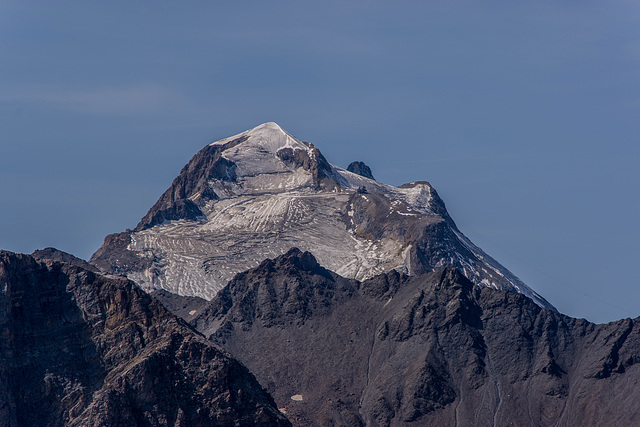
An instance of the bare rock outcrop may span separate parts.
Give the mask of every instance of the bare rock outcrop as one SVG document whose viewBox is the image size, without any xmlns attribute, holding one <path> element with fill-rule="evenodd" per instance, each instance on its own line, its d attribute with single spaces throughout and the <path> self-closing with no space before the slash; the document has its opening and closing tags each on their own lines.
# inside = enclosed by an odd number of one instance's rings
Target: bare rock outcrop
<svg viewBox="0 0 640 427">
<path fill-rule="evenodd" d="M 243 365 L 226 354 L 165 309 L 162 305 L 132 282 L 122 277 L 106 277 L 72 265 L 1 251 L 0 257 L 0 425 L 7 426 L 137 426 L 228 426 L 263 425 L 286 426 L 290 424 L 276 408 L 272 399 Z"/>
<path fill-rule="evenodd" d="M 348 165 L 347 170 L 348 171 L 373 180 L 375 179 L 370 168 L 364 162 L 358 161 L 354 161 Z"/>
<path fill-rule="evenodd" d="M 430 273 L 409 276 L 393 271 L 362 282 L 341 277 L 319 266 L 311 254 L 294 249 L 277 259 L 265 261 L 256 268 L 237 275 L 192 324 L 248 366 L 297 426 L 345 425 L 349 426 L 460 425 L 550 425 L 571 426 L 640 425 L 640 406 L 635 398 L 640 391 L 640 328 L 637 318 L 599 325 L 544 309 L 522 294 L 474 286 L 462 273 L 450 266 Z"/>
</svg>

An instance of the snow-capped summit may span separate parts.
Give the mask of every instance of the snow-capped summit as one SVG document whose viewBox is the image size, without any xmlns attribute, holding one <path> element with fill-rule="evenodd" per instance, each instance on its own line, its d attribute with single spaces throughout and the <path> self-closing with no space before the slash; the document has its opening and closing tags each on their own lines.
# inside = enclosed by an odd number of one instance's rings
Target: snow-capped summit
<svg viewBox="0 0 640 427">
<path fill-rule="evenodd" d="M 107 272 L 125 274 L 147 289 L 163 289 L 183 295 L 211 298 L 236 274 L 256 266 L 266 258 L 274 258 L 294 247 L 313 253 L 322 265 L 343 276 L 360 280 L 394 269 L 413 275 L 448 265 L 454 265 L 476 284 L 524 293 L 546 308 L 551 306 L 510 272 L 466 238 L 458 229 L 434 188 L 427 181 L 417 181 L 397 187 L 378 182 L 365 164 L 349 167 L 353 172 L 331 165 L 313 144 L 296 139 L 275 123 L 270 122 L 206 146 L 196 154 L 133 231 L 107 236 L 105 243 L 92 258 L 93 263 Z"/>
<path fill-rule="evenodd" d="M 223 185 L 213 183 L 212 188 L 220 198 L 232 197 L 249 192 L 255 193 L 280 192 L 307 187 L 326 187 L 333 188 L 347 184 L 316 148 L 312 144 L 298 140 L 273 122 L 268 122 L 229 138 L 214 142 L 209 146 L 219 150 L 221 158 L 233 163 L 235 176 L 234 185 L 229 184 L 229 180 Z"/>
<path fill-rule="evenodd" d="M 272 153 L 274 153 L 280 149 L 286 147 L 302 149 L 308 151 L 310 147 L 289 134 L 275 122 L 266 122 L 251 129 L 231 137 L 214 142 L 209 145 L 223 145 L 230 141 L 243 137 L 252 140 L 248 143 L 242 143 L 238 145 L 249 145 L 258 146 Z"/>
</svg>

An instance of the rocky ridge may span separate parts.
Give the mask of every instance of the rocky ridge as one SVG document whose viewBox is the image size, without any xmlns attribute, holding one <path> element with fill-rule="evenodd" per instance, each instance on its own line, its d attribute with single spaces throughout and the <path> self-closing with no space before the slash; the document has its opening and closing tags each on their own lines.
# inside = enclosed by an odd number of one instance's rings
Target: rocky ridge
<svg viewBox="0 0 640 427">
<path fill-rule="evenodd" d="M 39 260 L 49 260 L 61 262 L 75 266 L 95 273 L 101 273 L 98 268 L 82 259 L 75 256 L 52 247 L 47 247 L 47 248 L 34 251 L 31 256 Z"/>
<path fill-rule="evenodd" d="M 640 407 L 635 397 L 640 389 L 640 322 L 635 318 L 598 326 L 582 319 L 574 319 L 540 307 L 523 294 L 475 286 L 452 266 L 412 277 L 393 270 L 362 282 L 342 277 L 320 266 L 310 253 L 295 250 L 236 276 L 191 323 L 246 364 L 297 426 L 360 425 L 374 426 L 437 425 L 547 425 L 570 426 L 639 425 Z"/>
<path fill-rule="evenodd" d="M 155 426 L 201 426 L 290 425 L 275 406 L 273 401 L 244 366 L 209 342 L 168 311 L 156 300 L 125 278 L 103 276 L 73 265 L 2 251 L 0 255 L 0 383 L 0 426 L 103 426 L 126 425 Z"/>
</svg>

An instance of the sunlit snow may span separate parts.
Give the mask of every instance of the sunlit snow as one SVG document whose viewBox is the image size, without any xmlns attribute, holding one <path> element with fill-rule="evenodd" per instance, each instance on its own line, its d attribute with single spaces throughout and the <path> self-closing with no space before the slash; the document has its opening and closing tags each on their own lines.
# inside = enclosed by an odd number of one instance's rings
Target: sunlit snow
<svg viewBox="0 0 640 427">
<path fill-rule="evenodd" d="M 220 145 L 244 137 L 243 141 L 223 151 L 222 156 L 236 164 L 236 181 L 232 182 L 211 180 L 209 184 L 220 199 L 207 202 L 202 211 L 206 216 L 199 221 L 174 221 L 133 233 L 129 249 L 150 260 L 152 266 L 142 271 L 132 271 L 127 275 L 147 289 L 163 289 L 183 295 L 191 295 L 211 299 L 235 274 L 256 266 L 265 259 L 277 257 L 293 247 L 312 252 L 321 265 L 343 276 L 363 280 L 394 268 L 412 274 L 410 246 L 395 238 L 369 239 L 355 232 L 354 209 L 349 200 L 360 190 L 383 195 L 390 201 L 389 215 L 396 213 L 405 217 L 436 216 L 431 204 L 433 199 L 431 186 L 423 182 L 414 183 L 402 188 L 390 186 L 331 165 L 328 176 L 341 185 L 330 191 L 314 188 L 311 171 L 284 163 L 277 152 L 285 148 L 305 151 L 310 158 L 315 155 L 313 146 L 296 139 L 274 123 L 266 123 L 253 129 L 211 144 Z M 475 283 L 496 287 L 495 281 L 486 277 L 505 278 L 513 287 L 536 299 L 537 295 L 459 232 L 454 230 L 457 240 L 477 258 L 471 259 L 453 251 L 434 268 L 449 262 L 457 266 Z M 364 200 L 370 200 L 366 194 L 360 194 Z"/>
</svg>

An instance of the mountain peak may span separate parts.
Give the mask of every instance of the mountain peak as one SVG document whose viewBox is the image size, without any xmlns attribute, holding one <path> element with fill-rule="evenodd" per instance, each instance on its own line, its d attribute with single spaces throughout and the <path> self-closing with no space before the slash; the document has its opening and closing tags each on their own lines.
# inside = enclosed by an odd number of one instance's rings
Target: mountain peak
<svg viewBox="0 0 640 427">
<path fill-rule="evenodd" d="M 231 137 L 214 142 L 209 145 L 222 147 L 223 151 L 228 151 L 235 148 L 236 149 L 227 155 L 238 154 L 241 152 L 247 152 L 253 156 L 267 154 L 277 154 L 278 151 L 285 148 L 299 149 L 309 153 L 314 148 L 311 144 L 300 141 L 287 132 L 275 122 L 267 122 L 253 128 Z"/>
<path fill-rule="evenodd" d="M 134 231 L 139 231 L 176 220 L 184 219 L 195 221 L 205 218 L 208 210 L 207 202 L 229 199 L 242 196 L 254 196 L 272 194 L 279 194 L 289 191 L 327 190 L 331 191 L 341 186 L 350 186 L 329 163 L 313 144 L 301 141 L 286 132 L 276 122 L 267 122 L 236 135 L 209 144 L 199 151 L 183 169 L 169 188 L 141 221 Z"/>
<path fill-rule="evenodd" d="M 264 123 L 259 125 L 255 127 L 248 131 L 246 132 L 251 133 L 267 131 L 286 133 L 282 127 L 278 124 L 275 122 L 266 122 Z"/>
<path fill-rule="evenodd" d="M 273 122 L 267 122 L 228 138 L 209 144 L 197 153 L 133 231 L 105 240 L 105 248 L 97 251 L 91 261 L 110 272 L 124 272 L 147 289 L 163 289 L 183 295 L 198 296 L 209 299 L 239 272 L 258 266 L 262 260 L 284 254 L 293 246 L 312 253 L 320 264 L 345 277 L 363 280 L 393 269 L 412 275 L 430 271 L 448 264 L 454 265 L 476 284 L 526 293 L 544 307 L 552 307 L 506 269 L 466 238 L 457 228 L 448 214 L 444 203 L 430 183 L 418 181 L 397 187 L 375 181 L 368 166 L 358 161 L 346 170 L 330 164 L 313 144 L 299 140 Z"/>
</svg>

